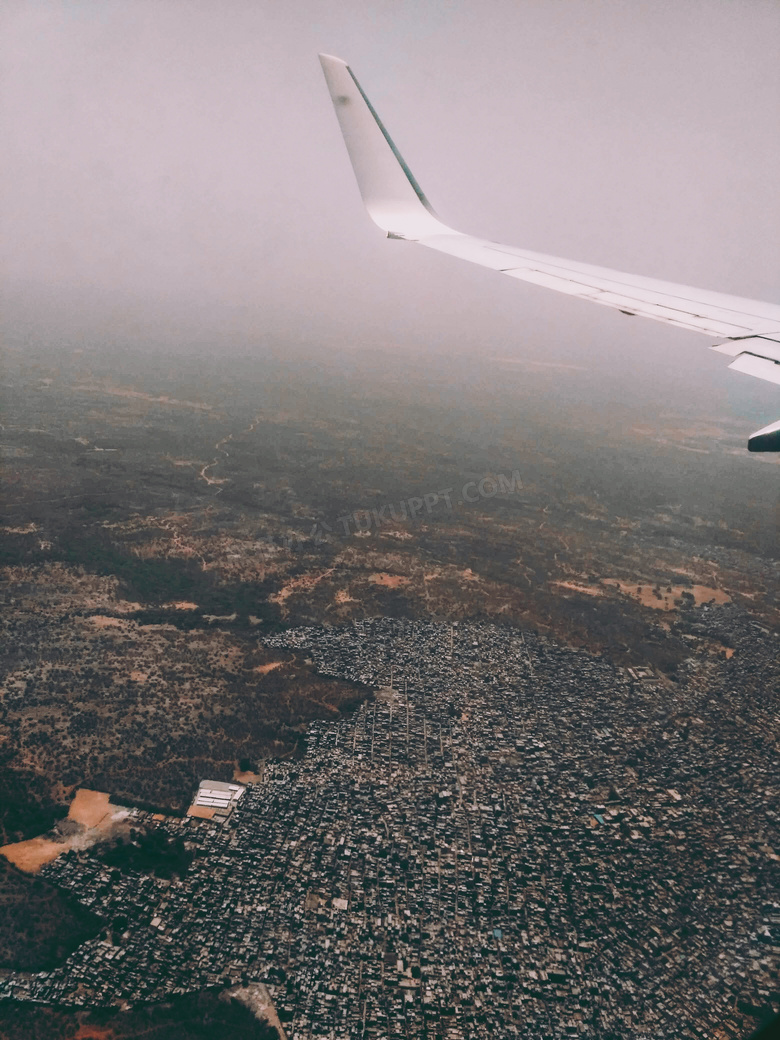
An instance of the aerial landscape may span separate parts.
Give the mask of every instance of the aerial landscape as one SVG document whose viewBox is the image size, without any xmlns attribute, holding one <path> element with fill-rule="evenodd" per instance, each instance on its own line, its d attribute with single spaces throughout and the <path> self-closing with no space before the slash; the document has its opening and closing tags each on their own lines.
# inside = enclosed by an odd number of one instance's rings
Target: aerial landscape
<svg viewBox="0 0 780 1040">
<path fill-rule="evenodd" d="M 692 439 L 669 420 L 663 444 L 637 430 L 621 480 L 603 479 L 590 442 L 538 448 L 552 434 L 530 426 L 532 388 L 520 431 L 513 421 L 518 387 L 496 394 L 489 430 L 475 401 L 424 403 L 431 375 L 416 361 L 360 365 L 293 381 L 283 360 L 256 358 L 218 388 L 203 363 L 117 379 L 115 360 L 58 355 L 56 362 L 6 352 L 4 548 L 3 847 L 15 902 L 34 923 L 26 932 L 7 914 L 3 941 L 11 963 L 0 979 L 12 1022 L 29 1000 L 59 1007 L 132 1007 L 214 989 L 266 985 L 286 1035 L 523 1035 L 623 1035 L 626 1029 L 661 1035 L 744 1036 L 777 1002 L 778 787 L 776 775 L 777 555 L 763 461 L 741 470 L 724 429 L 718 458 L 679 450 Z M 730 513 L 686 489 L 679 457 L 726 470 L 742 489 Z M 204 777 L 247 788 L 228 813 L 189 808 Z M 65 949 L 51 915 L 74 914 Z M 403 374 L 404 400 L 390 392 Z"/>
<path fill-rule="evenodd" d="M 780 1016 L 780 772 L 777 767 L 780 676 L 780 457 L 747 453 L 746 435 L 776 416 L 777 389 L 728 371 L 690 333 L 546 296 L 422 257 L 399 242 L 359 243 L 362 214 L 316 61 L 323 24 L 367 42 L 381 24 L 414 66 L 418 34 L 441 41 L 448 69 L 469 26 L 485 52 L 500 54 L 499 34 L 462 10 L 432 4 L 421 25 L 390 4 L 326 15 L 314 0 L 299 21 L 230 0 L 225 23 L 203 5 L 96 5 L 8 7 L 10 83 L 28 107 L 15 128 L 17 251 L 9 251 L 0 381 L 0 1039 L 5 1040 L 280 1040 L 534 1038 L 745 1040 Z M 237 93 L 267 27 L 297 47 L 278 69 L 294 97 L 272 114 L 286 160 L 246 185 L 230 119 Z M 638 2 L 644 36 L 602 3 L 595 21 L 630 56 L 675 25 L 682 38 L 671 76 L 699 22 Z M 680 7 L 713 16 L 703 45 L 710 59 L 780 28 L 776 13 L 759 3 L 743 21 L 705 0 Z M 287 176 L 317 178 L 320 152 L 327 172 L 317 204 L 337 210 L 308 240 L 311 198 L 286 223 L 275 216 Z M 560 24 L 547 4 L 496 5 L 528 59 Z M 174 101 L 149 106 L 148 158 L 138 159 L 137 101 L 146 91 Z M 324 129 L 294 175 L 286 148 L 322 121 Z M 35 59 L 50 78 L 29 94 L 25 74 Z M 744 293 L 760 296 L 763 284 L 744 262 Z M 193 154 L 215 166 L 189 183 Z M 170 251 L 151 227 L 169 217 Z M 577 33 L 555 44 L 575 62 Z M 211 240 L 191 230 L 207 210 Z M 308 282 L 294 286 L 305 247 Z"/>
</svg>

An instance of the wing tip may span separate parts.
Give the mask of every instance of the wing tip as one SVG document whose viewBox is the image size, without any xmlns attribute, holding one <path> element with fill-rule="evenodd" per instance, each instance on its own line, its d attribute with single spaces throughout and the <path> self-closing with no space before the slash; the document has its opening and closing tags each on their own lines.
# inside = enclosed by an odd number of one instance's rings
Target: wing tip
<svg viewBox="0 0 780 1040">
<path fill-rule="evenodd" d="M 347 68 L 350 66 L 342 59 L 336 56 L 321 52 L 318 55 L 321 64 L 324 68 L 330 65 L 338 65 Z"/>
</svg>

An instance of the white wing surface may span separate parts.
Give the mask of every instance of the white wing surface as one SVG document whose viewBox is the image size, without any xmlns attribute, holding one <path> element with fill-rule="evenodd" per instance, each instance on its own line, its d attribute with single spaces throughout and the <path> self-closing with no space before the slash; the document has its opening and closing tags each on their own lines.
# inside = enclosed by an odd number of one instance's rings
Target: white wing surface
<svg viewBox="0 0 780 1040">
<path fill-rule="evenodd" d="M 721 339 L 713 348 L 734 358 L 729 367 L 780 385 L 780 306 L 635 275 L 487 241 L 457 231 L 444 224 L 435 213 L 348 65 L 337 57 L 320 55 L 323 70 L 365 206 L 373 221 L 391 238 L 411 241 L 534 284 L 553 289 L 633 315 L 646 317 Z M 750 451 L 780 451 L 780 421 L 757 432 L 748 441 Z"/>
</svg>

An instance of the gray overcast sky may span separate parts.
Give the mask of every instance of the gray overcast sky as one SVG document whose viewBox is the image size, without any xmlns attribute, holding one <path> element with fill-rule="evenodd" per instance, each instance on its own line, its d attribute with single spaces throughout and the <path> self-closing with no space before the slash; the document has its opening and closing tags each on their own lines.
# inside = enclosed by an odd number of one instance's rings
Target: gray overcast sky
<svg viewBox="0 0 780 1040">
<path fill-rule="evenodd" d="M 347 0 L 68 0 L 61 2 L 5 0 L 2 12 L 2 59 L 4 68 L 3 263 L 9 334 L 132 343 L 144 339 L 180 345 L 205 334 L 218 349 L 267 344 L 389 349 L 587 359 L 612 364 L 618 352 L 631 352 L 641 370 L 645 350 L 664 371 L 677 363 L 722 387 L 724 359 L 708 353 L 705 337 L 621 316 L 403 243 L 386 242 L 364 214 L 316 56 L 324 50 L 348 60 L 441 217 L 462 230 L 528 248 L 742 295 L 779 301 L 780 5 L 774 0 Z M 777 391 L 746 377 L 725 376 L 748 384 L 765 411 Z"/>
</svg>

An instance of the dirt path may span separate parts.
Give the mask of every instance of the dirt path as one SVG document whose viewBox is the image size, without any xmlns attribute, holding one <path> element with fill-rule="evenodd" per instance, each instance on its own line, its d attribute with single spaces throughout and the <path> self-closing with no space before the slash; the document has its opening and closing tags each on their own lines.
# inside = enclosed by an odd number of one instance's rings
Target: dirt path
<svg viewBox="0 0 780 1040">
<path fill-rule="evenodd" d="M 261 414 L 256 416 L 248 426 L 237 433 L 232 432 L 221 439 L 216 443 L 214 449 L 215 455 L 211 462 L 207 463 L 200 469 L 199 476 L 209 485 L 222 485 L 229 482 L 228 478 L 220 478 L 209 476 L 208 471 L 214 468 L 221 461 L 220 454 L 226 458 L 229 458 L 229 452 L 223 446 L 234 439 L 234 437 L 248 434 L 253 432 L 262 420 L 263 416 Z"/>
<path fill-rule="evenodd" d="M 208 485 L 221 485 L 227 482 L 226 478 L 209 477 L 208 471 L 214 467 L 221 461 L 219 457 L 220 452 L 225 458 L 229 458 L 229 454 L 222 446 L 231 441 L 234 435 L 230 433 L 215 444 L 215 456 L 211 462 L 204 465 L 201 469 L 199 475 Z"/>
</svg>

